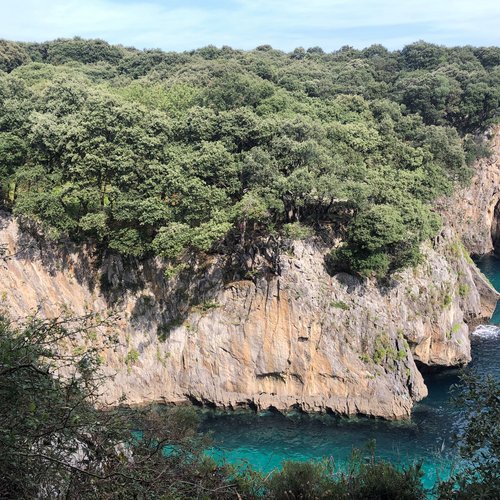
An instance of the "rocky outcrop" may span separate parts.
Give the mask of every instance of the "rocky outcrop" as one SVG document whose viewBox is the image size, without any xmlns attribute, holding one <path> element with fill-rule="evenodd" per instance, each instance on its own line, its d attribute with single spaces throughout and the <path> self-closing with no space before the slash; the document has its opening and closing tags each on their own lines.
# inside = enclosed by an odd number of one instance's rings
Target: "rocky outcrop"
<svg viewBox="0 0 500 500">
<path fill-rule="evenodd" d="M 475 172 L 470 185 L 463 189 L 456 192 L 452 198 L 443 200 L 439 209 L 443 213 L 447 225 L 454 228 L 461 237 L 464 244 L 470 253 L 476 255 L 483 255 L 495 251 L 494 242 L 499 242 L 500 211 L 500 126 L 495 126 L 488 133 L 492 155 L 477 162 L 474 168 Z M 496 251 L 500 254 L 500 245 Z"/>
<path fill-rule="evenodd" d="M 0 296 L 4 308 L 14 317 L 23 317 L 35 311 L 50 318 L 61 314 L 114 313 L 111 324 L 97 328 L 98 338 L 116 333 L 121 343 L 115 348 L 104 350 L 105 369 L 110 376 L 102 400 L 113 403 L 123 396 L 125 404 L 190 401 L 226 408 L 245 406 L 257 409 L 274 408 L 280 410 L 329 411 L 348 415 L 361 414 L 391 418 L 408 417 L 414 403 L 426 396 L 427 390 L 417 366 L 457 366 L 470 361 L 469 330 L 492 315 L 499 296 L 469 258 L 469 253 L 482 254 L 492 251 L 500 237 L 500 128 L 492 131 L 493 155 L 478 162 L 472 185 L 439 205 L 446 227 L 435 241 L 423 248 L 425 259 L 419 267 L 398 273 L 385 285 L 344 274 L 329 275 L 324 262 L 328 247 L 318 239 L 290 242 L 288 246 L 266 245 L 239 256 L 249 271 L 244 280 L 227 271 L 235 266 L 231 256 L 208 256 L 167 280 L 160 261 L 126 262 L 113 254 L 97 260 L 89 249 L 50 243 L 22 229 L 8 213 L 0 213 L 0 244 L 9 257 L 1 259 Z"/>
<path fill-rule="evenodd" d="M 119 257 L 110 256 L 97 263 L 83 249 L 57 246 L 27 235 L 8 214 L 1 215 L 0 243 L 6 244 L 9 256 L 0 273 L 0 293 L 4 306 L 14 315 L 23 316 L 38 308 L 42 315 L 53 316 L 69 310 L 75 315 L 116 310 L 120 314 L 111 326 L 99 330 L 100 335 L 119 334 L 120 346 L 105 352 L 105 370 L 115 376 L 107 385 L 102 399 L 112 403 L 122 396 L 127 404 L 141 404 L 156 401 L 179 402 L 188 400 L 226 408 L 245 406 L 260 409 L 273 407 L 279 410 L 330 411 L 348 415 L 361 414 L 391 418 L 407 418 L 414 403 L 428 394 L 415 360 L 427 365 L 449 366 L 463 364 L 471 360 L 468 323 L 490 315 L 498 296 L 480 275 L 452 229 L 445 230 L 432 246 L 425 247 L 425 263 L 414 270 L 404 270 L 384 286 L 344 274 L 328 275 L 324 260 L 328 248 L 318 240 L 294 241 L 284 253 L 271 255 L 257 251 L 252 257 L 257 272 L 249 280 L 228 280 L 224 257 L 211 257 L 170 279 L 166 279 L 157 260 L 134 265 L 124 263 Z"/>
</svg>

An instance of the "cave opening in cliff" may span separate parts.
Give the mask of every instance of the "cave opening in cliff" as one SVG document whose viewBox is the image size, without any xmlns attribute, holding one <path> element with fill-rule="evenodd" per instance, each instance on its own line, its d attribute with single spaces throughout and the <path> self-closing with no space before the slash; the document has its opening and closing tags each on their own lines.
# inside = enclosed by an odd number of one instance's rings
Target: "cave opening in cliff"
<svg viewBox="0 0 500 500">
<path fill-rule="evenodd" d="M 500 199 L 496 204 L 494 210 L 491 231 L 491 236 L 495 254 L 500 255 Z"/>
</svg>

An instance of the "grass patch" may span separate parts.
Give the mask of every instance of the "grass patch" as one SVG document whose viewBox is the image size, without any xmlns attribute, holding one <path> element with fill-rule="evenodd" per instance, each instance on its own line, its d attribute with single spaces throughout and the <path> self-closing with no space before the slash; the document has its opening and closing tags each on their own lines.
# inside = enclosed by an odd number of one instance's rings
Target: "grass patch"
<svg viewBox="0 0 500 500">
<path fill-rule="evenodd" d="M 217 308 L 221 306 L 220 305 L 217 301 L 210 300 L 209 300 L 202 302 L 202 303 L 192 307 L 192 312 L 196 312 L 205 313 L 209 312 L 209 311 Z"/>
<path fill-rule="evenodd" d="M 331 307 L 343 310 L 349 310 L 350 308 L 350 306 L 346 303 L 342 301 L 332 301 L 330 304 Z"/>
<path fill-rule="evenodd" d="M 449 307 L 452 303 L 452 298 L 450 294 L 445 294 L 443 297 L 443 306 L 445 307 Z"/>
<path fill-rule="evenodd" d="M 313 230 L 309 227 L 297 222 L 293 223 L 283 224 L 283 232 L 286 237 L 295 240 L 301 240 L 309 238 L 313 235 Z"/>
<path fill-rule="evenodd" d="M 447 339 L 451 339 L 453 336 L 454 335 L 460 331 L 461 325 L 460 323 L 455 323 L 452 327 L 450 331 L 446 334 Z"/>
<path fill-rule="evenodd" d="M 131 370 L 131 366 L 135 364 L 139 359 L 139 352 L 135 349 L 131 349 L 127 354 L 125 358 L 125 363 L 127 366 L 127 370 L 129 374 Z"/>
</svg>

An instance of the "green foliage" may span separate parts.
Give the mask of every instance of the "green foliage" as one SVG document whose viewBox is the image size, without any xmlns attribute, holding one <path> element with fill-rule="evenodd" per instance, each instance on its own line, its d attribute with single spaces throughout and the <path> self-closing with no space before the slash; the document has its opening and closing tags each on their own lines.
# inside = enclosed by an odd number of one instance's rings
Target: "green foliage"
<svg viewBox="0 0 500 500">
<path fill-rule="evenodd" d="M 249 191 L 243 195 L 242 199 L 239 201 L 235 207 L 235 216 L 238 220 L 245 221 L 261 221 L 266 219 L 270 214 L 269 212 L 271 208 L 266 201 L 267 200 L 255 192 Z"/>
<path fill-rule="evenodd" d="M 480 376 L 476 373 L 462 374 L 462 384 L 455 386 L 453 400 L 456 406 L 464 412 L 466 420 L 463 429 L 458 437 L 459 454 L 466 460 L 465 469 L 454 475 L 450 479 L 439 484 L 437 488 L 439 499 L 472 499 L 495 498 L 500 490 L 500 381 L 492 376 Z"/>
<path fill-rule="evenodd" d="M 460 323 L 455 323 L 447 334 L 447 338 L 450 339 L 456 334 L 460 331 L 461 325 Z"/>
<path fill-rule="evenodd" d="M 349 305 L 342 301 L 334 301 L 330 303 L 331 307 L 332 307 L 343 310 L 348 310 L 350 309 Z"/>
<path fill-rule="evenodd" d="M 396 466 L 388 462 L 372 460 L 369 464 L 361 464 L 361 457 L 355 463 L 356 469 L 339 482 L 340 491 L 348 491 L 340 494 L 338 498 L 353 499 L 379 499 L 383 498 L 389 500 L 414 500 L 426 498 L 426 493 L 421 481 L 423 474 L 420 464 L 411 465 L 400 469 Z"/>
<path fill-rule="evenodd" d="M 393 344 L 386 332 L 378 334 L 374 342 L 373 351 L 373 362 L 378 365 L 382 365 L 387 364 L 389 368 L 393 369 L 396 362 L 406 359 L 408 354 L 407 349 L 409 350 L 408 346 L 405 342 L 406 349 L 397 349 Z"/>
<path fill-rule="evenodd" d="M 194 310 L 202 313 L 203 314 L 209 312 L 209 311 L 217 308 L 221 306 L 220 305 L 217 301 L 211 300 L 207 300 L 193 307 Z"/>
<path fill-rule="evenodd" d="M 306 239 L 312 236 L 313 232 L 311 228 L 298 222 L 293 223 L 283 224 L 283 232 L 286 237 L 292 239 L 297 240 Z"/>
<path fill-rule="evenodd" d="M 285 461 L 281 470 L 274 473 L 270 479 L 268 488 L 269 492 L 269 497 L 277 500 L 300 499 L 332 498 L 336 492 L 335 483 L 332 477 L 333 472 L 328 461 L 315 462 L 311 461 L 307 462 L 297 462 Z"/>
<path fill-rule="evenodd" d="M 197 434 L 199 415 L 191 408 L 152 408 L 131 411 L 111 408 L 99 412 L 95 406 L 102 389 L 103 376 L 99 368 L 100 350 L 115 348 L 115 340 L 102 336 L 99 348 L 92 344 L 81 345 L 86 332 L 93 327 L 113 325 L 112 317 L 103 322 L 92 316 L 81 318 L 57 318 L 53 320 L 28 319 L 25 324 L 14 326 L 4 315 L 0 319 L 0 488 L 0 498 L 75 498 L 84 499 L 107 498 L 196 498 L 201 490 L 206 498 L 234 498 L 237 492 L 231 475 L 233 470 L 209 461 L 203 455 L 209 441 Z M 167 445 L 174 451 L 167 456 L 162 451 Z M 67 371 L 63 376 L 61 368 Z"/>
<path fill-rule="evenodd" d="M 131 365 L 135 364 L 139 359 L 139 352 L 135 349 L 131 349 L 127 354 L 125 358 L 125 363 L 130 366 Z"/>
<path fill-rule="evenodd" d="M 440 220 L 432 210 L 432 202 L 470 178 L 470 164 L 478 156 L 487 154 L 487 146 L 477 133 L 496 121 L 500 107 L 500 73 L 498 49 L 446 48 L 419 41 L 395 53 L 376 45 L 361 51 L 346 47 L 329 55 L 318 48 L 298 49 L 289 54 L 263 47 L 247 52 L 212 46 L 182 54 L 152 50 L 143 51 L 110 45 L 103 41 L 78 38 L 31 44 L 0 41 L 0 195 L 5 206 L 40 225 L 53 238 L 68 237 L 132 257 L 161 256 L 173 266 L 190 252 L 233 252 L 236 240 L 241 246 L 275 228 L 278 235 L 302 239 L 328 225 L 344 243 L 331 254 L 331 268 L 379 278 L 399 268 L 416 264 L 421 261 L 420 245 L 438 232 Z"/>
<path fill-rule="evenodd" d="M 375 364 L 380 365 L 386 359 L 387 355 L 387 344 L 379 337 L 377 337 L 375 344 L 374 352 L 373 356 L 373 360 Z"/>
<path fill-rule="evenodd" d="M 438 229 L 439 223 L 435 215 L 426 207 L 419 202 L 410 200 L 403 206 L 397 197 L 395 204 L 373 205 L 355 215 L 350 223 L 345 243 L 339 248 L 333 250 L 331 255 L 333 266 L 338 269 L 354 270 L 364 276 L 370 276 L 383 277 L 390 271 L 410 265 L 415 265 L 422 261 L 418 243 L 426 240 Z"/>
<path fill-rule="evenodd" d="M 180 263 L 181 264 L 173 265 L 175 266 L 170 265 L 166 267 L 163 274 L 167 280 L 170 279 L 174 278 L 180 274 L 183 270 L 187 268 L 186 264 Z"/>
<path fill-rule="evenodd" d="M 444 295 L 442 301 L 443 301 L 443 305 L 444 307 L 448 307 L 452 304 L 453 300 L 452 296 L 448 293 Z"/>
<path fill-rule="evenodd" d="M 469 285 L 461 283 L 459 286 L 458 291 L 460 297 L 464 298 L 468 296 L 470 291 L 470 289 Z"/>
<path fill-rule="evenodd" d="M 389 255 L 383 252 L 372 253 L 360 251 L 344 246 L 341 247 L 333 250 L 330 255 L 333 268 L 336 270 L 356 271 L 361 275 L 367 277 L 371 276 L 382 277 L 388 273 L 390 265 L 390 259 Z"/>
<path fill-rule="evenodd" d="M 28 62 L 30 58 L 27 51 L 20 44 L 0 39 L 0 70 L 6 72 L 10 72 L 19 66 Z"/>
<path fill-rule="evenodd" d="M 425 491 L 421 482 L 423 474 L 420 464 L 412 465 L 401 469 L 390 463 L 375 459 L 374 452 L 372 448 L 369 461 L 361 450 L 354 450 L 351 460 L 346 470 L 336 470 L 331 461 L 327 460 L 316 462 L 285 462 L 281 470 L 275 472 L 270 478 L 267 486 L 266 497 L 278 500 L 293 499 L 348 499 L 363 500 L 367 499 L 408 500 L 426 499 Z"/>
<path fill-rule="evenodd" d="M 125 54 L 122 48 L 110 45 L 106 42 L 98 39 L 92 40 L 87 40 L 76 37 L 72 39 L 60 39 L 44 43 L 37 45 L 33 44 L 29 48 L 35 60 L 40 60 L 52 64 L 63 64 L 72 61 L 88 64 L 103 62 L 115 64 L 119 62 Z"/>
<path fill-rule="evenodd" d="M 478 158 L 490 157 L 492 155 L 492 151 L 486 139 L 481 136 L 477 136 L 467 135 L 464 141 L 464 147 L 466 163 L 470 165 Z"/>
<path fill-rule="evenodd" d="M 180 256 L 185 247 L 190 240 L 190 227 L 185 224 L 174 222 L 159 229 L 158 233 L 152 243 L 152 246 L 156 254 L 166 258 L 174 259 Z"/>
</svg>

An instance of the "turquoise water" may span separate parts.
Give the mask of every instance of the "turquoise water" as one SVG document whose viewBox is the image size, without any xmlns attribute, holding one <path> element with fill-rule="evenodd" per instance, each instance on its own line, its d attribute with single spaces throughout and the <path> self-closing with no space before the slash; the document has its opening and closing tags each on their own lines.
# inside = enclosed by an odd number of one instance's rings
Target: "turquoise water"
<svg viewBox="0 0 500 500">
<path fill-rule="evenodd" d="M 280 466 L 284 460 L 301 460 L 329 458 L 341 466 L 350 456 L 353 448 L 361 448 L 374 438 L 376 442 L 377 456 L 399 463 L 423 462 L 425 473 L 424 484 L 430 488 L 438 478 L 446 477 L 452 465 L 458 463 L 453 446 L 453 436 L 463 424 L 463 418 L 459 411 L 449 403 L 449 387 L 458 382 L 457 371 L 447 371 L 426 377 L 426 383 L 429 389 L 429 396 L 415 407 L 411 420 L 407 422 L 389 422 L 375 419 L 359 418 L 346 419 L 330 416 L 310 416 L 299 414 L 287 416 L 269 412 L 256 415 L 248 412 L 224 414 L 207 413 L 201 430 L 212 432 L 215 446 L 210 452 L 215 457 L 237 464 L 245 462 L 262 471 L 267 472 Z M 497 361 L 500 350 L 500 329 L 490 326 L 479 330 L 480 335 L 473 336 L 472 349 L 473 358 L 472 366 L 482 373 L 493 373 L 500 378 L 500 371 Z M 484 257 L 478 264 L 496 287 L 500 290 L 500 260 L 494 257 Z M 493 323 L 500 324 L 500 311 L 498 307 Z"/>
</svg>

